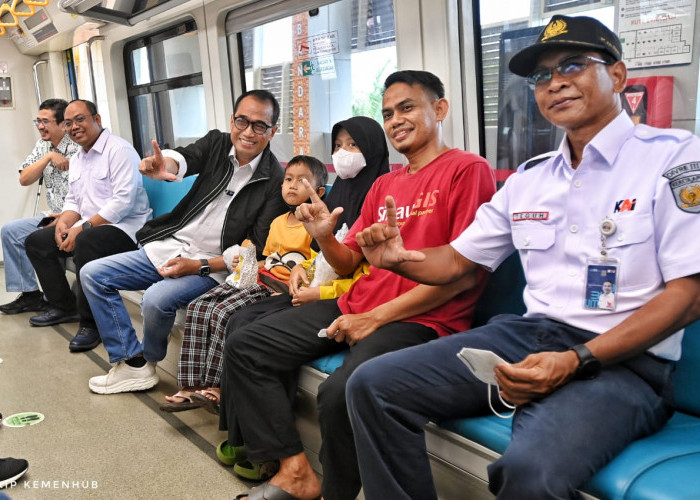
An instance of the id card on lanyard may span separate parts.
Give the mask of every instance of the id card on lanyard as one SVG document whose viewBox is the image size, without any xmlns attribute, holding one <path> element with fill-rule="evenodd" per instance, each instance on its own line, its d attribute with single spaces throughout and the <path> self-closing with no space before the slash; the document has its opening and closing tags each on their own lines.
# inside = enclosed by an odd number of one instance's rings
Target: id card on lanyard
<svg viewBox="0 0 700 500">
<path fill-rule="evenodd" d="M 601 257 L 587 258 L 585 271 L 586 279 L 584 303 L 584 308 L 606 311 L 614 311 L 616 307 L 617 281 L 620 265 L 619 259 L 608 256 L 606 246 L 606 238 L 616 232 L 616 224 L 611 218 L 607 217 L 600 223 L 601 243 Z"/>
</svg>

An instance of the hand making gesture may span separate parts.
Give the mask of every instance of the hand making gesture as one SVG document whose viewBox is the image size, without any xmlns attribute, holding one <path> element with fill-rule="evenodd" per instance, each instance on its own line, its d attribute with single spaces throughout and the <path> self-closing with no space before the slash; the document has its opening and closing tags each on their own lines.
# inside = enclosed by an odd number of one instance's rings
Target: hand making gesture
<svg viewBox="0 0 700 500">
<path fill-rule="evenodd" d="M 164 158 L 156 140 L 152 140 L 152 144 L 154 149 L 154 155 L 145 158 L 140 162 L 139 169 L 140 173 L 154 179 L 159 180 L 173 181 L 177 180 L 177 175 L 168 171 L 166 162 L 170 161 L 170 162 L 175 163 L 175 161 L 170 158 Z"/>
<path fill-rule="evenodd" d="M 404 248 L 397 221 L 395 200 L 391 196 L 387 196 L 385 201 L 386 207 L 386 223 L 375 223 L 356 234 L 356 240 L 367 260 L 372 266 L 388 269 L 392 269 L 404 262 L 420 262 L 425 260 L 425 254 L 418 251 L 408 250 Z"/>
<path fill-rule="evenodd" d="M 302 182 L 312 203 L 304 203 L 298 206 L 295 213 L 296 218 L 303 223 L 307 231 L 314 239 L 319 240 L 330 237 L 334 237 L 334 231 L 338 218 L 343 211 L 343 207 L 337 207 L 331 212 L 306 179 L 303 179 Z"/>
</svg>

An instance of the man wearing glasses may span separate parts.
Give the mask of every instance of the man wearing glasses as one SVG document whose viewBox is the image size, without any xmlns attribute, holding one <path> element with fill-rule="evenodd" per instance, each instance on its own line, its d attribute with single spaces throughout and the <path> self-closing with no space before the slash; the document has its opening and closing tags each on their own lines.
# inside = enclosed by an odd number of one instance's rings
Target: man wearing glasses
<svg viewBox="0 0 700 500">
<path fill-rule="evenodd" d="M 6 291 L 21 293 L 14 301 L 0 306 L 0 311 L 6 314 L 16 314 L 28 311 L 39 311 L 45 306 L 33 268 L 26 254 L 24 244 L 28 235 L 45 225 L 54 225 L 53 219 L 62 211 L 64 200 L 68 190 L 68 168 L 69 160 L 80 147 L 68 137 L 63 128 L 64 112 L 68 103 L 62 99 L 48 99 L 41 103 L 37 118 L 33 121 L 39 132 L 41 137 L 22 165 L 20 171 L 20 184 L 26 187 L 38 181 L 46 186 L 46 199 L 49 211 L 38 216 L 20 219 L 5 224 L 2 228 L 2 244 L 5 267 Z"/>
<path fill-rule="evenodd" d="M 263 90 L 252 90 L 240 96 L 235 103 L 230 134 L 215 129 L 193 144 L 162 152 L 153 140 L 154 155 L 141 160 L 140 171 L 155 180 L 180 181 L 185 175 L 198 175 L 190 191 L 172 211 L 149 222 L 137 233 L 141 249 L 91 262 L 82 270 L 81 279 L 106 349 L 114 366 L 107 375 L 92 377 L 88 387 L 95 393 L 106 394 L 149 389 L 159 382 L 154 365 L 165 357 L 168 337 L 178 309 L 223 281 L 228 273 L 222 252 L 228 249 L 237 255 L 236 246 L 248 238 L 254 243 L 260 261 L 271 221 L 288 209 L 281 196 L 280 186 L 283 182 L 284 170 L 270 150 L 269 143 L 277 129 L 279 106 L 273 94 Z M 139 342 L 119 290 L 145 290 L 142 302 L 143 342 Z"/>
<path fill-rule="evenodd" d="M 387 199 L 388 225 L 372 225 L 357 236 L 368 262 L 422 283 L 441 284 L 470 276 L 481 266 L 495 270 L 513 251 L 519 251 L 527 283 L 524 292 L 526 315 L 498 315 L 485 326 L 371 360 L 361 365 L 348 382 L 347 398 L 366 498 L 436 498 L 422 428 L 430 420 L 489 415 L 488 390 L 457 357 L 462 347 L 493 351 L 509 364 L 498 362 L 493 370 L 502 399 L 515 405 L 511 440 L 501 457 L 488 467 L 489 489 L 500 499 L 547 499 L 580 498 L 577 489 L 631 442 L 660 430 L 672 413 L 672 371 L 680 356 L 683 327 L 700 317 L 700 258 L 685 236 L 700 231 L 700 201 L 691 196 L 700 184 L 700 140 L 688 131 L 636 125 L 621 108 L 620 95 L 626 84 L 627 73 L 619 37 L 593 18 L 554 16 L 532 45 L 515 54 L 508 65 L 513 73 L 528 78 L 542 116 L 566 132 L 559 149 L 523 164 L 495 196 L 478 210 L 473 224 L 448 245 L 412 252 L 405 251 L 397 230 L 394 202 Z M 602 310 L 592 298 L 605 280 L 615 284 L 615 303 Z"/>
<path fill-rule="evenodd" d="M 78 331 L 68 347 L 74 352 L 89 350 L 97 346 L 100 339 L 89 305 L 82 291 L 80 270 L 88 262 L 108 255 L 137 249 L 135 233 L 150 218 L 152 213 L 138 168 L 139 156 L 131 144 L 102 127 L 101 119 L 93 102 L 75 99 L 66 108 L 64 125 L 66 132 L 81 147 L 70 161 L 68 193 L 62 211 L 54 226 L 36 231 L 28 236 L 25 243 L 26 251 L 42 286 L 49 308 L 39 315 L 30 318 L 30 325 L 38 327 L 79 321 Z M 72 255 L 76 270 L 77 298 L 73 294 L 65 274 L 64 260 Z"/>
</svg>

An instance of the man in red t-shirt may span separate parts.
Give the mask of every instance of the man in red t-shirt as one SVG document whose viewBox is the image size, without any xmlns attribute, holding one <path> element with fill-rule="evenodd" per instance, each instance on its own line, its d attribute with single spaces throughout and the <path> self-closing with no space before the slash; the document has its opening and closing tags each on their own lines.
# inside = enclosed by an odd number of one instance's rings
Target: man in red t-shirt
<svg viewBox="0 0 700 500">
<path fill-rule="evenodd" d="M 238 458 L 248 457 L 247 467 L 260 470 L 254 465 L 279 459 L 280 471 L 263 487 L 266 497 L 279 488 L 298 498 L 316 498 L 321 492 L 326 500 L 355 499 L 361 486 L 353 439 L 345 401 L 345 387 L 348 377 L 362 362 L 385 353 L 423 343 L 470 327 L 474 305 L 485 281 L 485 273 L 478 276 L 479 283 L 467 293 L 462 291 L 473 283 L 459 282 L 446 287 L 423 286 L 385 270 L 372 267 L 369 274 L 356 281 L 347 293 L 336 300 L 319 301 L 268 316 L 231 333 L 226 341 L 222 394 L 221 428 L 228 429 L 228 451 Z M 378 178 L 367 195 L 360 215 L 342 244 L 332 235 L 340 209 L 330 211 L 309 187 L 312 203 L 299 206 L 297 216 L 317 241 L 327 261 L 341 275 L 351 274 L 364 258 L 354 235 L 371 224 L 385 220 L 385 197 L 391 195 L 396 201 L 400 229 L 406 248 L 416 249 L 449 243 L 471 223 L 479 205 L 490 200 L 495 191 L 494 173 L 485 159 L 467 152 L 449 148 L 442 139 L 442 122 L 449 109 L 442 82 L 433 74 L 421 71 L 400 71 L 387 77 L 383 102 L 384 129 L 393 147 L 408 158 L 408 166 Z M 308 462 L 295 426 L 292 404 L 296 383 L 290 375 L 305 362 L 349 348 L 349 352 L 342 365 L 319 386 L 318 405 L 323 442 L 320 457 L 324 472 L 323 488 Z M 325 328 L 328 337 L 319 337 L 316 333 Z"/>
</svg>

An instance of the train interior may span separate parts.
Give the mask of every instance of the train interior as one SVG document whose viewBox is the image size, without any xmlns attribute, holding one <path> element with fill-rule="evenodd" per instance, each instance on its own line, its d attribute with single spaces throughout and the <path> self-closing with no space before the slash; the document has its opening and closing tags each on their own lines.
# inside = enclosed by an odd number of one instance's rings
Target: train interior
<svg viewBox="0 0 700 500">
<path fill-rule="evenodd" d="M 41 183 L 20 187 L 17 171 L 39 137 L 33 122 L 40 102 L 52 97 L 95 101 L 104 126 L 133 144 L 142 158 L 151 154 L 153 138 L 165 149 L 189 144 L 211 129 L 229 130 L 234 101 L 241 92 L 259 87 L 271 91 L 281 103 L 280 127 L 270 146 L 281 162 L 301 153 L 317 156 L 332 169 L 330 136 L 332 124 L 351 116 L 366 115 L 380 122 L 383 79 L 397 69 L 423 69 L 437 74 L 444 83 L 451 110 L 442 127 L 446 143 L 487 157 L 501 183 L 526 159 L 556 148 L 563 134 L 543 119 L 524 80 L 507 72 L 508 57 L 532 41 L 553 14 L 595 16 L 621 36 L 630 79 L 621 102 L 636 123 L 681 128 L 700 135 L 700 36 L 700 6 L 693 0 L 334 0 L 0 0 L 0 137 L 2 168 L 0 225 L 48 210 Z M 226 435 L 218 429 L 218 417 L 201 410 L 170 414 L 158 410 L 164 396 L 174 392 L 182 322 L 174 329 L 166 360 L 157 367 L 161 382 L 153 390 L 109 396 L 91 394 L 86 380 L 109 370 L 108 356 L 102 345 L 87 353 L 69 353 L 67 346 L 77 327 L 76 323 L 40 328 L 28 326 L 30 312 L 11 316 L 0 314 L 0 412 L 5 416 L 27 412 L 42 414 L 38 423 L 17 428 L 0 426 L 0 455 L 27 458 L 31 468 L 18 485 L 0 491 L 11 498 L 231 498 L 255 485 L 239 479 L 216 459 L 215 447 Z M 433 468 L 441 499 L 492 498 L 483 480 L 457 469 L 445 459 L 435 458 Z M 322 475 L 317 453 L 320 435 L 313 423 L 313 389 L 323 377 L 309 368 L 298 421 L 312 462 Z M 124 294 L 135 328 L 140 329 L 139 293 Z M 406 159 L 390 147 L 392 168 L 401 168 Z M 10 302 L 17 294 L 0 289 L 0 303 Z M 450 439 L 436 431 L 430 440 Z M 494 458 L 482 449 L 486 461 Z"/>
</svg>

